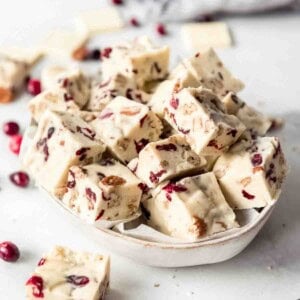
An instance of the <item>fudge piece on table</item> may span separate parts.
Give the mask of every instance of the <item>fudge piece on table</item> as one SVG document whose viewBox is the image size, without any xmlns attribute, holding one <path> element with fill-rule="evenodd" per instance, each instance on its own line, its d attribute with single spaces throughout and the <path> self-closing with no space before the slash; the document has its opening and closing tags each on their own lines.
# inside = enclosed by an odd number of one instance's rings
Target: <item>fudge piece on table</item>
<svg viewBox="0 0 300 300">
<path fill-rule="evenodd" d="M 161 47 L 154 46 L 147 37 L 139 37 L 132 42 L 125 43 L 121 45 L 111 48 L 107 51 L 106 55 L 102 55 L 102 61 L 103 59 L 102 68 L 103 76 L 104 80 L 107 80 L 118 73 L 122 74 L 127 77 L 132 78 L 136 83 L 138 88 L 142 88 L 144 84 L 148 81 L 163 79 L 168 75 L 169 57 L 169 49 L 167 46 Z"/>
<path fill-rule="evenodd" d="M 109 256 L 94 254 L 83 252 L 74 251 L 64 247 L 56 246 L 51 252 L 43 257 L 39 262 L 33 274 L 26 282 L 26 300 L 42 299 L 47 300 L 80 300 L 95 300 L 104 299 L 107 290 L 109 286 L 110 270 L 110 260 Z"/>
<path fill-rule="evenodd" d="M 180 135 L 175 135 L 165 139 L 147 144 L 143 150 L 139 153 L 138 162 L 136 166 L 135 174 L 145 182 L 150 187 L 154 187 L 163 181 L 171 179 L 179 176 L 190 175 L 203 171 L 206 163 L 205 158 L 197 155 L 186 142 L 184 137 Z"/>
<path fill-rule="evenodd" d="M 63 198 L 63 203 L 82 218 L 90 223 L 100 220 L 115 220 L 127 218 L 135 214 L 138 210 L 142 192 L 140 185 L 141 181 L 126 167 L 120 163 L 112 159 L 107 158 L 102 160 L 98 163 L 80 167 L 76 166 L 71 167 L 68 174 L 67 191 Z"/>
<path fill-rule="evenodd" d="M 287 173 L 287 165 L 278 139 L 274 137 L 260 137 L 249 142 L 243 140 L 232 147 L 229 151 L 218 158 L 213 170 L 215 173 L 225 197 L 228 202 L 233 208 L 244 209 L 255 207 L 263 207 L 274 202 L 280 195 L 282 183 Z"/>
<path fill-rule="evenodd" d="M 137 157 L 139 153 L 147 143 L 158 140 L 162 130 L 162 124 L 158 117 L 145 105 L 132 101 L 120 96 L 118 96 L 110 102 L 94 121 L 90 123 L 103 141 L 117 158 L 126 163 L 135 157 Z"/>
<path fill-rule="evenodd" d="M 188 177 L 176 182 L 163 182 L 153 193 L 153 197 L 143 202 L 143 209 L 148 217 L 148 224 L 161 232 L 174 237 L 190 240 L 194 240 L 233 228 L 239 227 L 235 220 L 235 215 L 233 211 L 227 203 L 218 184 L 214 174 L 211 172 L 192 177 Z"/>
<path fill-rule="evenodd" d="M 227 115 L 225 112 L 224 106 L 217 96 L 213 94 L 210 90 L 201 87 L 199 88 L 183 88 L 176 96 L 166 103 L 165 114 L 165 119 L 179 132 L 185 135 L 187 141 L 195 152 L 200 155 L 211 155 L 220 154 L 228 149 L 230 145 L 236 142 L 239 137 L 245 130 L 245 126 L 240 122 L 238 118 L 232 115 Z"/>
<path fill-rule="evenodd" d="M 55 196 L 60 197 L 64 190 L 66 184 L 68 171 L 71 166 L 76 165 L 81 165 L 91 163 L 98 160 L 101 156 L 105 149 L 104 145 L 97 136 L 94 130 L 85 122 L 79 117 L 68 113 L 47 111 L 43 115 L 39 123 L 37 131 L 30 146 L 25 154 L 23 158 L 23 165 L 33 177 L 39 185 Z"/>
<path fill-rule="evenodd" d="M 177 76 L 175 75 L 183 69 L 186 69 L 194 75 L 194 77 L 198 79 L 203 87 L 210 89 L 216 94 L 220 97 L 224 97 L 227 93 L 231 91 L 236 93 L 243 89 L 244 85 L 241 81 L 233 76 L 223 64 L 213 49 L 208 49 L 210 50 L 199 53 L 196 53 L 193 57 L 183 60 L 173 71 L 170 75 L 171 79 Z"/>
</svg>

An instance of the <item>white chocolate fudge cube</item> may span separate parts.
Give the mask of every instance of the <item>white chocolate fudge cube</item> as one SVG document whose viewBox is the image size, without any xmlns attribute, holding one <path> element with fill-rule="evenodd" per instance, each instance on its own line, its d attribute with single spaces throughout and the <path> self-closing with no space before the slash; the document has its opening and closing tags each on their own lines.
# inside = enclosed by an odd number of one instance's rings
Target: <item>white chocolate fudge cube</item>
<svg viewBox="0 0 300 300">
<path fill-rule="evenodd" d="M 150 95 L 141 90 L 137 89 L 135 82 L 131 79 L 121 74 L 116 74 L 107 80 L 97 83 L 92 86 L 90 99 L 86 105 L 86 109 L 93 111 L 102 111 L 107 104 L 113 99 L 117 96 L 125 96 L 129 99 L 142 103 L 148 103 Z"/>
<path fill-rule="evenodd" d="M 127 163 L 133 158 L 138 156 L 138 154 L 147 143 L 158 140 L 162 130 L 162 125 L 157 116 L 144 105 L 127 99 L 120 96 L 112 100 L 91 124 L 104 142 L 115 156 L 123 162 Z"/>
<path fill-rule="evenodd" d="M 235 220 L 235 215 L 233 211 L 227 203 L 221 191 L 214 174 L 211 172 L 196 176 L 185 178 L 177 182 L 166 182 L 161 184 L 155 192 L 154 197 L 142 203 L 148 217 L 148 224 L 161 232 L 173 237 L 190 240 L 194 240 L 233 228 L 238 226 Z"/>
<path fill-rule="evenodd" d="M 277 138 L 273 137 L 260 137 L 255 140 L 250 141 L 242 141 L 232 147 L 230 151 L 220 156 L 214 166 L 214 171 L 227 201 L 233 208 L 242 209 L 257 207 L 263 207 L 274 202 L 279 196 L 281 191 L 281 187 L 286 175 L 287 168 L 284 156 L 282 152 L 280 144 Z"/>
<path fill-rule="evenodd" d="M 26 300 L 33 300 L 37 299 L 52 300 L 56 299 L 65 300 L 80 300 L 78 299 L 95 300 L 104 299 L 107 290 L 109 286 L 110 272 L 110 260 L 109 256 L 76 251 L 60 246 L 56 246 L 52 251 L 44 256 L 39 262 L 33 274 L 26 282 Z"/>
<path fill-rule="evenodd" d="M 93 164 L 81 167 L 75 166 L 70 168 L 67 185 L 68 190 L 63 199 L 64 204 L 71 209 L 83 219 L 90 223 L 100 220 L 115 220 L 124 219 L 134 215 L 138 211 L 139 205 L 141 199 L 142 191 L 139 185 L 142 182 L 127 168 L 115 160 L 109 159 L 104 159 L 97 164 Z"/>
<path fill-rule="evenodd" d="M 105 147 L 92 128 L 79 117 L 68 113 L 47 111 L 43 115 L 39 122 L 37 131 L 30 146 L 25 154 L 23 158 L 23 165 L 36 181 L 38 185 L 42 187 L 55 196 L 60 197 L 64 186 L 65 188 L 69 168 L 74 165 L 80 165 L 90 163 L 100 158 L 105 149 Z"/>
<path fill-rule="evenodd" d="M 199 88 L 187 88 L 183 89 L 173 98 L 166 104 L 165 115 L 165 119 L 179 132 L 185 135 L 187 141 L 195 152 L 202 155 L 215 155 L 227 150 L 229 146 L 236 142 L 245 129 L 245 127 L 235 116 L 225 114 L 224 106 L 217 96 L 213 94 L 210 90 L 201 87 Z"/>
<path fill-rule="evenodd" d="M 154 46 L 147 37 L 139 37 L 129 44 L 129 42 L 112 48 L 112 50 L 108 57 L 103 57 L 102 69 L 104 80 L 108 79 L 118 73 L 120 73 L 127 77 L 133 78 L 140 89 L 147 81 L 159 79 L 163 79 L 168 75 L 169 57 L 169 49 L 167 46 L 161 47 Z"/>
<path fill-rule="evenodd" d="M 244 85 L 241 81 L 233 76 L 223 64 L 213 49 L 209 49 L 208 51 L 197 53 L 192 57 L 188 59 L 183 60 L 173 71 L 170 76 L 171 78 L 175 76 L 180 70 L 184 69 L 188 69 L 200 82 L 203 87 L 210 89 L 221 98 L 231 91 L 236 93 L 243 89 Z"/>
<path fill-rule="evenodd" d="M 237 116 L 241 121 L 253 134 L 257 134 L 262 136 L 265 135 L 271 126 L 271 120 L 266 116 L 247 104 L 235 95 L 234 93 L 230 92 L 222 99 L 224 105 L 228 114 L 233 114 Z"/>
<path fill-rule="evenodd" d="M 138 162 L 135 173 L 141 179 L 150 187 L 154 187 L 163 181 L 175 178 L 175 177 L 187 175 L 192 175 L 204 170 L 206 162 L 205 158 L 201 157 L 194 152 L 186 141 L 184 137 L 180 135 L 175 135 L 165 139 L 150 143 L 139 153 Z"/>
</svg>

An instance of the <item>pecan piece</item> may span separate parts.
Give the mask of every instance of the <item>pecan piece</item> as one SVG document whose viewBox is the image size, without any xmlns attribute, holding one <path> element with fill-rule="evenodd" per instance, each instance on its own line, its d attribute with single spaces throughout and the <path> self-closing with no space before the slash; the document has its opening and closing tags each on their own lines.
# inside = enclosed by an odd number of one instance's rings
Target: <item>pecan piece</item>
<svg viewBox="0 0 300 300">
<path fill-rule="evenodd" d="M 115 186 L 122 185 L 126 183 L 126 180 L 118 176 L 110 175 L 112 176 L 107 176 L 102 179 L 101 182 L 102 184 L 106 185 Z"/>
</svg>

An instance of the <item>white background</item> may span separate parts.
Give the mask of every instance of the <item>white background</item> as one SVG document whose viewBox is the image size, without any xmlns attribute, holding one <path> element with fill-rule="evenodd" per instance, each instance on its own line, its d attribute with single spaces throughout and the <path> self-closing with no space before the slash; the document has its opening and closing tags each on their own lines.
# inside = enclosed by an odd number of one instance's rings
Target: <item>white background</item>
<svg viewBox="0 0 300 300">
<path fill-rule="evenodd" d="M 235 39 L 236 47 L 219 52 L 228 67 L 247 84 L 241 96 L 247 101 L 267 113 L 282 116 L 286 121 L 285 128 L 280 132 L 291 169 L 283 194 L 270 220 L 257 237 L 245 251 L 229 261 L 215 265 L 176 269 L 160 269 L 139 265 L 124 258 L 112 255 L 111 289 L 108 299 L 276 299 L 288 299 L 295 300 L 300 298 L 300 200 L 298 189 L 300 181 L 300 16 L 296 14 L 271 14 L 252 17 L 226 18 Z M 21 248 L 22 258 L 15 264 L 0 263 L 0 300 L 15 300 L 24 299 L 24 283 L 34 268 L 41 255 L 57 243 L 75 248 L 107 253 L 101 246 L 74 228 L 64 218 L 64 214 L 32 187 L 24 190 L 13 186 L 8 179 L 8 175 L 19 168 L 18 158 L 9 152 L 7 147 L 8 139 L 0 132 L 0 240 L 12 240 Z M 0 44 L 10 44 L 29 45 L 40 40 L 50 29 L 71 25 L 72 19 L 79 10 L 99 7 L 101 1 L 91 0 L 80 1 L 38 0 L 11 0 L 0 3 Z M 13 119 L 18 121 L 24 130 L 29 118 L 26 107 L 29 97 L 26 96 L 12 104 L 0 106 L 0 123 Z M 174 60 L 188 54 L 183 47 L 176 24 L 169 27 L 170 35 L 166 38 L 157 38 L 157 42 L 170 44 L 174 50 L 172 54 Z M 132 29 L 100 37 L 95 43 L 104 46 L 120 38 L 132 37 L 144 32 L 154 37 L 153 25 L 138 30 Z M 39 68 L 33 72 L 38 76 Z"/>
</svg>

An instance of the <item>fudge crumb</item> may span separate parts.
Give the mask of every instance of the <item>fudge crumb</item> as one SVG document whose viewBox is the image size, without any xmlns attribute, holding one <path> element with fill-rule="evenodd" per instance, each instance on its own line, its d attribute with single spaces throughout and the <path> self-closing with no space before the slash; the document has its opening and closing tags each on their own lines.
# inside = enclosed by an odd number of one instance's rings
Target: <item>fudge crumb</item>
<svg viewBox="0 0 300 300">
<path fill-rule="evenodd" d="M 160 287 L 160 284 L 159 283 L 155 283 L 154 286 L 155 287 Z"/>
</svg>

